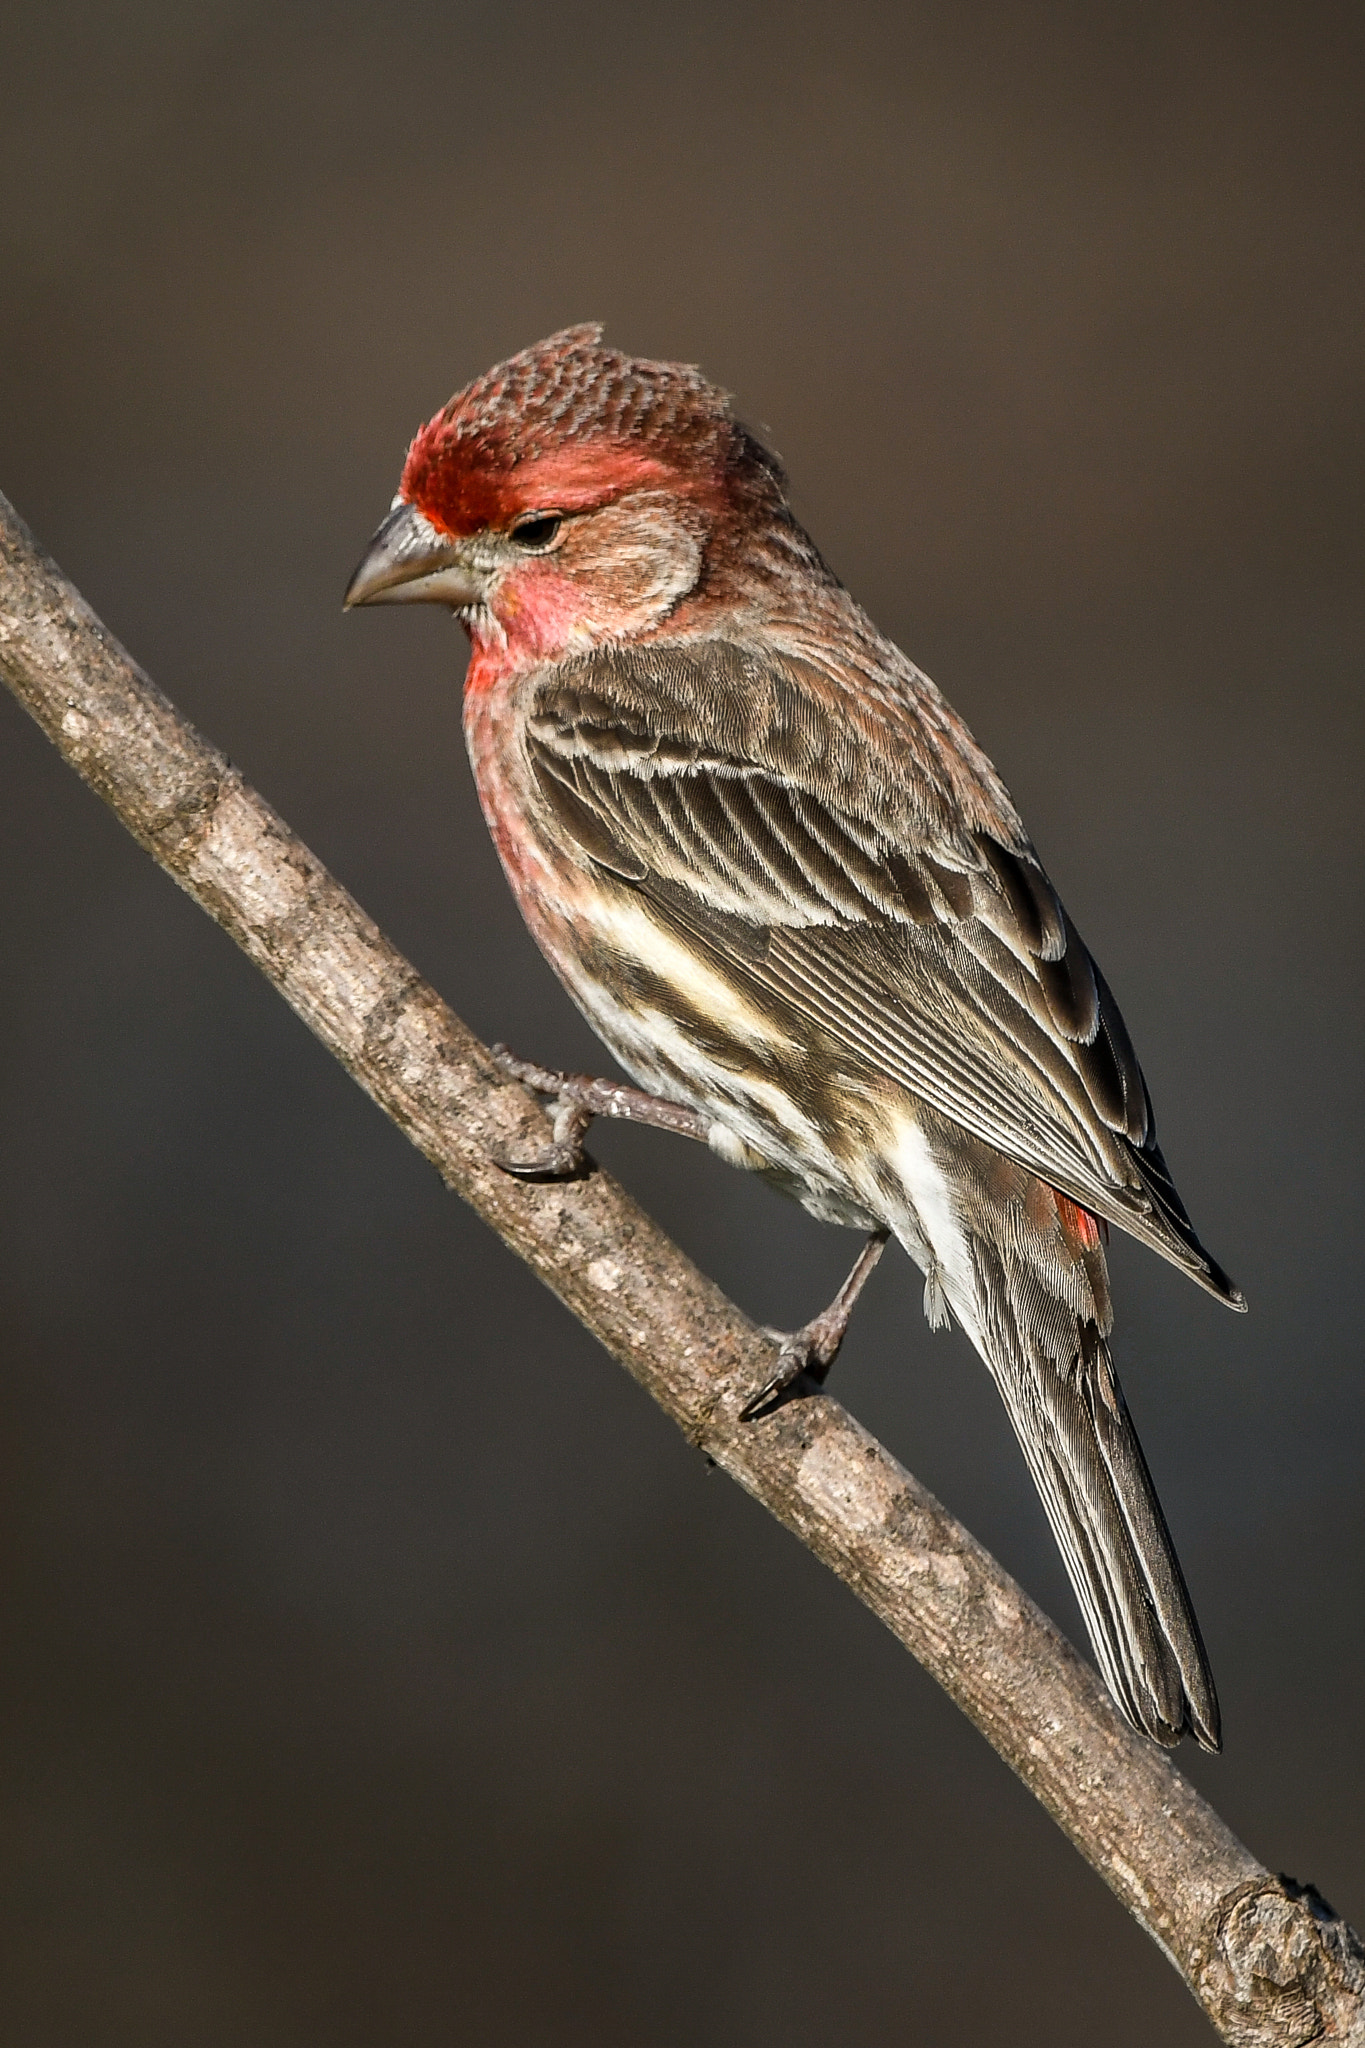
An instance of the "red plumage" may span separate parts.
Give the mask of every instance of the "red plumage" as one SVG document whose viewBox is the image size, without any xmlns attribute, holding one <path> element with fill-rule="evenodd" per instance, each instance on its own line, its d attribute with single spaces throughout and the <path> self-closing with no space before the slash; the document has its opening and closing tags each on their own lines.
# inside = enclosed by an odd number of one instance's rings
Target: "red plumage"
<svg viewBox="0 0 1365 2048">
<path fill-rule="evenodd" d="M 996 1379 L 1058 1540 L 1106 1678 L 1125 1713 L 1158 1740 L 1218 1743 L 1218 1704 L 1180 1570 L 1109 1356 L 1111 1312 L 1103 1240 L 1115 1222 L 1235 1307 L 1242 1299 L 1196 1237 L 1157 1145 L 1149 1095 L 1116 1003 L 1047 878 L 999 775 L 934 685 L 875 627 L 831 572 L 790 511 L 782 468 L 695 367 L 630 359 L 581 326 L 538 344 L 465 387 L 413 440 L 397 504 L 353 582 L 349 602 L 427 598 L 454 605 L 472 634 L 464 723 L 481 804 L 524 918 L 567 989 L 646 1095 L 517 1070 L 559 1097 L 556 1142 L 535 1170 L 572 1168 L 591 1113 L 631 1114 L 703 1137 L 726 1159 L 761 1172 L 821 1217 L 872 1233 L 840 1299 L 788 1342 L 769 1393 L 832 1363 L 857 1292 L 892 1232 L 922 1268 L 930 1322 L 959 1321 Z"/>
<path fill-rule="evenodd" d="M 719 516 L 733 498 L 747 507 L 766 485 L 780 498 L 780 466 L 732 416 L 728 398 L 692 367 L 638 360 L 602 346 L 600 326 L 584 324 L 534 346 L 471 383 L 419 430 L 408 451 L 399 491 L 445 533 L 463 537 L 549 505 L 568 511 L 588 510 L 630 490 L 667 488 L 695 499 Z"/>
</svg>

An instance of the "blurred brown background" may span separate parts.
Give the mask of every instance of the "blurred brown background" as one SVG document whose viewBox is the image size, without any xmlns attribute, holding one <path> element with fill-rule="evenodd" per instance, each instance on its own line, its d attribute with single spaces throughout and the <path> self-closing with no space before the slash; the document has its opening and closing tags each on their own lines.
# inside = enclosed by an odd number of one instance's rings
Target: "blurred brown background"
<svg viewBox="0 0 1365 2048">
<path fill-rule="evenodd" d="M 1232 1319 L 1147 1255 L 1118 1247 L 1119 1359 L 1204 1625 L 1224 1701 L 1227 1753 L 1183 1762 L 1254 1849 L 1365 1924 L 1361 855 L 1362 33 L 1358 7 L 718 6 L 55 5 L 6 11 L 0 72 L 0 483 L 129 648 L 287 815 L 478 1030 L 559 1065 L 598 1057 L 516 920 L 477 815 L 458 730 L 462 637 L 440 614 L 342 616 L 338 601 L 420 419 L 488 362 L 568 321 L 599 316 L 627 349 L 702 361 L 784 452 L 807 523 L 856 593 L 946 688 L 996 758 L 1129 1017 L 1185 1200 L 1254 1309 Z M 381 2044 L 1193 2043 L 1208 2037 L 1173 1973 L 954 1710 L 842 1589 L 698 1457 L 460 1206 L 210 925 L 158 875 L 7 699 L 0 706 L 0 854 L 5 922 L 0 1144 L 0 1880 L 4 2037 L 28 2048 L 381 2048 Z M 836 1388 L 1075 1631 L 1080 1623 L 1003 1414 L 962 1338 L 930 1338 L 909 1266 L 892 1259 L 855 1324 Z M 608 1131 L 596 1147 L 752 1313 L 792 1324 L 825 1299 L 852 1245 L 681 1142 Z"/>
</svg>

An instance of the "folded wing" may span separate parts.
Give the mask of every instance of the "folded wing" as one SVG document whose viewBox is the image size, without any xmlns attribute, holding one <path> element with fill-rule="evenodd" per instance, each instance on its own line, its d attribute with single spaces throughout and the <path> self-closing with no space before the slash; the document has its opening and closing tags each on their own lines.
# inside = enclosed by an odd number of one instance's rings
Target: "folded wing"
<svg viewBox="0 0 1365 2048">
<path fill-rule="evenodd" d="M 600 653 L 547 674 L 537 688 L 526 742 L 541 797 L 579 853 L 633 886 L 739 976 L 813 1020 L 846 1050 L 1088 1208 L 1148 1243 L 1224 1302 L 1241 1306 L 1239 1293 L 1199 1243 L 1158 1149 L 1148 1092 L 1118 1007 L 1012 813 L 971 817 L 943 775 L 928 775 L 901 702 L 882 721 L 820 718 L 816 686 L 828 693 L 831 678 L 720 642 L 682 642 Z"/>
</svg>

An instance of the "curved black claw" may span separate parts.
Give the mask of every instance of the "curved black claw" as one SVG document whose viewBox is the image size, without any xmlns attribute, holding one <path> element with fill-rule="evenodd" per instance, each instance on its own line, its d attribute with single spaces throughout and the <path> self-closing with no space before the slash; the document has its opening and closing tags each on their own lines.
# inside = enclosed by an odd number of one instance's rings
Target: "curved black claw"
<svg viewBox="0 0 1365 2048">
<path fill-rule="evenodd" d="M 495 1165 L 511 1176 L 528 1181 L 550 1182 L 580 1178 L 590 1171 L 592 1163 L 585 1152 L 583 1141 L 593 1115 L 574 1103 L 559 1103 L 555 1109 L 551 1143 L 527 1158 L 517 1158 L 499 1148 L 490 1148 L 489 1155 Z"/>
<path fill-rule="evenodd" d="M 517 1058 L 500 1042 L 491 1048 L 493 1060 L 507 1077 L 521 1082 L 536 1093 L 549 1098 L 553 1108 L 552 1142 L 527 1158 L 518 1158 L 500 1148 L 489 1148 L 489 1157 L 501 1171 L 526 1181 L 549 1182 L 579 1178 L 592 1169 L 582 1143 L 593 1118 L 593 1111 L 566 1094 L 574 1078 Z"/>
<path fill-rule="evenodd" d="M 781 1344 L 776 1367 L 765 1384 L 740 1410 L 740 1419 L 746 1421 L 777 1404 L 803 1375 L 821 1386 L 841 1348 L 853 1308 L 867 1280 L 881 1258 L 889 1233 L 884 1227 L 872 1231 L 841 1290 L 831 1305 L 795 1333 L 767 1332 Z"/>
<path fill-rule="evenodd" d="M 833 1361 L 833 1356 L 822 1358 L 811 1326 L 786 1336 L 776 1331 L 769 1333 L 782 1341 L 775 1369 L 759 1391 L 748 1400 L 740 1411 L 739 1420 L 750 1421 L 771 1405 L 777 1405 L 801 1377 L 805 1376 L 822 1386 Z"/>
<path fill-rule="evenodd" d="M 510 1155 L 494 1152 L 490 1155 L 503 1171 L 531 1180 L 556 1180 L 577 1177 L 593 1169 L 583 1149 L 583 1138 L 594 1118 L 600 1116 L 654 1126 L 707 1143 L 713 1122 L 708 1115 L 673 1101 L 651 1095 L 628 1084 L 550 1070 L 513 1056 L 504 1045 L 493 1045 L 491 1055 L 502 1073 L 550 1101 L 554 1117 L 552 1143 L 528 1160 L 514 1160 Z"/>
</svg>

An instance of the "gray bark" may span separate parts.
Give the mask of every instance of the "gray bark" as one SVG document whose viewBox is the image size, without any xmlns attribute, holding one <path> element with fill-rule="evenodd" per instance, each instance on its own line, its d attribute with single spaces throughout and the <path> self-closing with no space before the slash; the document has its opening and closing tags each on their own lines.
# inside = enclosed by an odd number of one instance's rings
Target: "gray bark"
<svg viewBox="0 0 1365 2048">
<path fill-rule="evenodd" d="M 952 1696 L 1172 1961 L 1224 2040 L 1254 2048 L 1335 2041 L 1365 2044 L 1365 1947 L 1314 1890 L 1267 1872 L 1157 1748 L 1121 1720 L 1094 1671 L 981 1545 L 835 1401 L 821 1393 L 746 1425 L 738 1411 L 773 1366 L 773 1346 L 604 1171 L 570 1184 L 524 1185 L 491 1165 L 490 1148 L 525 1152 L 546 1141 L 545 1117 L 288 827 L 138 669 L 0 497 L 0 674 L 65 757 L 179 885 L 221 924 L 382 1109 L 704 1451 L 839 1575 Z"/>
</svg>

